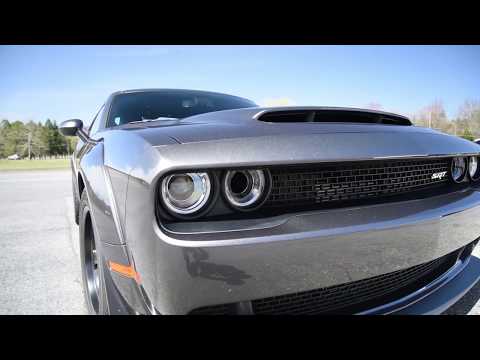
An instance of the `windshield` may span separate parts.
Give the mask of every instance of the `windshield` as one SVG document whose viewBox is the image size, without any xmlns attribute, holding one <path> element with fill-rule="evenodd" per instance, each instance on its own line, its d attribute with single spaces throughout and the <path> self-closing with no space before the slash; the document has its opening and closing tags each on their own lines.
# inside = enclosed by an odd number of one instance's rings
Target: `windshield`
<svg viewBox="0 0 480 360">
<path fill-rule="evenodd" d="M 216 111 L 252 107 L 258 106 L 255 103 L 249 100 L 234 96 L 221 94 L 198 91 L 176 90 L 161 91 L 137 92 L 127 93 L 118 95 L 114 98 L 107 123 L 107 127 L 116 126 L 137 121 L 179 119 L 199 114 Z"/>
</svg>

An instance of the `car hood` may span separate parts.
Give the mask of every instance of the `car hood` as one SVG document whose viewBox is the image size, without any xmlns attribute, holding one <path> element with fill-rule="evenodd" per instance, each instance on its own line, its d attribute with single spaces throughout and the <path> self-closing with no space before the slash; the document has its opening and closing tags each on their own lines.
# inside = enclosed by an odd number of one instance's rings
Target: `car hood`
<svg viewBox="0 0 480 360">
<path fill-rule="evenodd" d="M 478 144 L 457 137 L 444 134 L 434 130 L 414 126 L 324 122 L 320 123 L 273 123 L 256 120 L 255 115 L 259 112 L 258 108 L 210 113 L 175 121 L 128 124 L 105 134 L 105 163 L 112 168 L 121 170 L 149 183 L 166 172 L 181 169 L 245 166 L 273 166 L 279 164 L 305 164 L 309 163 L 434 156 L 447 156 L 479 153 Z"/>
<path fill-rule="evenodd" d="M 175 121 L 156 121 L 123 125 L 122 130 L 134 131 L 153 145 L 160 145 L 161 139 L 166 135 L 178 142 L 184 144 L 189 143 L 230 139 L 288 135 L 297 136 L 315 134 L 354 133 L 432 133 L 432 130 L 413 126 L 409 126 L 337 122 L 307 122 L 275 123 L 259 121 L 257 117 L 267 111 L 302 111 L 315 109 L 323 111 L 360 111 L 376 115 L 380 114 L 401 116 L 384 112 L 359 109 L 320 107 L 283 107 L 281 108 L 253 108 L 229 110 L 202 114 Z"/>
</svg>

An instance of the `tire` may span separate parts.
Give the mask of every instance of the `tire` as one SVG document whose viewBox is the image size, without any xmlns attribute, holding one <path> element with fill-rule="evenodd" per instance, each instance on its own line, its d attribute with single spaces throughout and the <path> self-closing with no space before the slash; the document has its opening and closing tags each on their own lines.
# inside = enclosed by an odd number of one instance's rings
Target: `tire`
<svg viewBox="0 0 480 360">
<path fill-rule="evenodd" d="M 72 174 L 72 188 L 74 207 L 74 214 L 75 222 L 78 226 L 79 224 L 79 211 L 80 203 L 79 199 L 77 195 L 75 178 L 74 177 L 73 172 Z"/>
<path fill-rule="evenodd" d="M 79 203 L 79 217 L 80 223 L 79 230 L 80 252 L 80 258 L 82 275 L 83 291 L 87 307 L 89 314 L 98 315 L 108 314 L 108 308 L 104 274 L 105 268 L 101 249 L 101 243 L 97 238 L 91 216 L 91 212 L 86 193 L 86 191 L 83 191 Z"/>
</svg>

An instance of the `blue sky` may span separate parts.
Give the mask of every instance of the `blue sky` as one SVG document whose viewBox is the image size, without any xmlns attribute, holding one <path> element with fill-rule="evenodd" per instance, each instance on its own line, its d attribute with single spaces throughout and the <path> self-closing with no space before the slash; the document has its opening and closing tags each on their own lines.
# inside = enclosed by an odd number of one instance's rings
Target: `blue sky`
<svg viewBox="0 0 480 360">
<path fill-rule="evenodd" d="M 461 103 L 468 99 L 480 99 L 480 46 L 179 46 L 0 46 L 0 119 L 44 121 L 47 117 L 59 121 L 77 117 L 88 123 L 109 94 L 115 90 L 149 87 L 184 88 L 224 92 L 249 98 L 262 105 L 282 104 L 366 107 L 370 103 L 380 103 L 384 110 L 409 115 L 437 99 L 442 100 L 449 117 L 455 116 Z"/>
</svg>

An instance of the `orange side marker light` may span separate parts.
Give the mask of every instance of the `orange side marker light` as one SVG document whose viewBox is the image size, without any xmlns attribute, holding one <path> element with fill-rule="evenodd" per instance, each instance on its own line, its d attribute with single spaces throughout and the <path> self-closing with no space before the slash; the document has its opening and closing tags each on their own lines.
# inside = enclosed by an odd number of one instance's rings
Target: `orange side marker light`
<svg viewBox="0 0 480 360">
<path fill-rule="evenodd" d="M 140 277 L 139 275 L 131 265 L 124 265 L 111 261 L 109 261 L 109 266 L 110 270 L 118 273 L 126 277 L 134 279 L 137 283 L 140 283 Z"/>
</svg>

